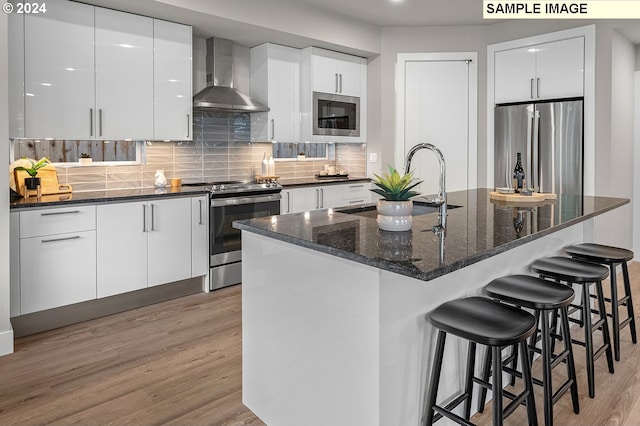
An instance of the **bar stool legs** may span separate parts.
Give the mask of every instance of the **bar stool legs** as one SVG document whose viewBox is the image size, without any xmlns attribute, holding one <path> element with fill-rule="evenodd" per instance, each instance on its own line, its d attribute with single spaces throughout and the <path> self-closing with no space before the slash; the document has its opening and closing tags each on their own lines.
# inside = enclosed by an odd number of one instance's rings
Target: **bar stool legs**
<svg viewBox="0 0 640 426">
<path fill-rule="evenodd" d="M 566 247 L 565 250 L 572 258 L 603 264 L 608 266 L 610 270 L 611 298 L 604 299 L 611 304 L 611 312 L 607 314 L 612 318 L 613 342 L 613 348 L 616 361 L 620 361 L 620 330 L 629 324 L 632 341 L 635 345 L 637 342 L 635 318 L 628 271 L 627 262 L 635 256 L 632 251 L 627 249 L 592 243 L 583 243 Z M 617 276 L 616 271 L 617 264 L 622 266 L 624 290 L 625 294 L 623 298 L 618 298 Z M 625 306 L 627 309 L 627 318 L 621 321 L 620 320 L 619 306 Z"/>
</svg>

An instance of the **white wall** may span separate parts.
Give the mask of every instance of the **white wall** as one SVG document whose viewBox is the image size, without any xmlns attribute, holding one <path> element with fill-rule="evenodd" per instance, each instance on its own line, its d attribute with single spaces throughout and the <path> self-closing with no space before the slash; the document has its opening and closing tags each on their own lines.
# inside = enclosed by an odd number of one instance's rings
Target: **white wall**
<svg viewBox="0 0 640 426">
<path fill-rule="evenodd" d="M 13 333 L 10 321 L 9 303 L 10 299 L 9 272 L 9 210 L 8 173 L 2 174 L 5 184 L 0 183 L 0 355 L 8 354 L 13 352 Z M 8 55 L 7 40 L 8 29 L 7 14 L 1 13 L 0 18 L 0 63 L 0 146 L 0 164 L 9 165 L 9 159 L 8 101 L 8 65 L 6 59 Z"/>
<path fill-rule="evenodd" d="M 640 260 L 640 71 L 635 71 L 634 75 L 635 79 L 634 128 L 634 174 L 633 197 L 633 213 L 634 221 L 633 244 L 633 249 L 635 256 L 635 260 Z M 640 56 L 640 51 L 636 48 L 636 62 Z"/>
</svg>

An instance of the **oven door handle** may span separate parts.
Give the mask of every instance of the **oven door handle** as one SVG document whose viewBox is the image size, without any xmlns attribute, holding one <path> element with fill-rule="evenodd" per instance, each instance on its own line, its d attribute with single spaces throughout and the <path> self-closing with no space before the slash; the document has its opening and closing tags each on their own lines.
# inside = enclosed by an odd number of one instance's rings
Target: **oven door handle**
<svg viewBox="0 0 640 426">
<path fill-rule="evenodd" d="M 277 201 L 281 199 L 281 194 L 274 194 L 259 196 L 255 196 L 239 197 L 216 199 L 211 199 L 211 207 L 229 206 L 236 205 L 250 204 L 270 202 Z"/>
</svg>

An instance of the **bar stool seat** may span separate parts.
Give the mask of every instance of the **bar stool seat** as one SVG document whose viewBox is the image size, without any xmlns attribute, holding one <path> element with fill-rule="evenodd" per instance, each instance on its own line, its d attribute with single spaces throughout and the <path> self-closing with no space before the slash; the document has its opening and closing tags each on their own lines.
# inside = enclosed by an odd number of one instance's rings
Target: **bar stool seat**
<svg viewBox="0 0 640 426">
<path fill-rule="evenodd" d="M 605 301 L 602 289 L 602 282 L 609 274 L 608 268 L 594 263 L 560 256 L 538 259 L 530 266 L 531 270 L 537 273 L 543 278 L 548 278 L 560 281 L 564 281 L 569 285 L 582 285 L 582 298 L 580 305 L 569 305 L 581 311 L 581 319 L 568 318 L 570 321 L 578 323 L 584 328 L 584 342 L 572 339 L 573 343 L 585 346 L 589 394 L 591 398 L 595 398 L 595 361 L 605 352 L 609 371 L 614 374 L 613 357 L 609 331 L 605 309 Z M 591 284 L 595 285 L 598 307 L 599 319 L 592 323 L 591 317 L 590 288 Z M 602 331 L 603 345 L 597 349 L 593 346 L 593 333 L 598 330 Z"/>
<path fill-rule="evenodd" d="M 553 425 L 553 405 L 566 391 L 570 389 L 574 412 L 579 414 L 579 405 L 576 375 L 569 327 L 568 308 L 575 296 L 574 290 L 567 286 L 530 275 L 513 275 L 495 279 L 484 287 L 484 293 L 490 297 L 504 302 L 534 310 L 536 322 L 541 321 L 540 330 L 542 344 L 541 349 L 536 348 L 537 336 L 537 331 L 530 338 L 529 349 L 542 354 L 542 380 L 533 379 L 534 383 L 543 386 L 545 423 L 548 426 Z M 562 334 L 565 349 L 555 356 L 553 342 L 557 336 L 550 329 L 549 314 L 554 320 L 559 311 L 561 318 Z M 564 361 L 566 361 L 567 371 L 567 378 L 554 395 L 552 380 L 552 369 Z M 502 366 L 507 372 L 511 373 L 513 379 L 517 374 L 517 351 L 514 347 L 515 358 L 506 362 L 512 362 L 511 368 Z M 484 380 L 488 380 L 491 366 L 491 361 L 487 353 L 484 365 Z M 478 403 L 478 411 L 483 412 L 486 389 L 482 389 Z"/>
<path fill-rule="evenodd" d="M 438 329 L 436 348 L 425 407 L 426 414 L 423 424 L 430 425 L 444 416 L 460 424 L 469 425 L 473 383 L 493 390 L 493 423 L 498 425 L 521 404 L 526 405 L 529 424 L 537 425 L 537 423 L 526 339 L 532 335 L 536 329 L 535 317 L 520 309 L 483 297 L 470 297 L 451 301 L 438 306 L 429 316 L 430 323 Z M 443 407 L 436 404 L 447 332 L 469 341 L 464 392 Z M 516 344 L 520 346 L 523 366 L 523 375 L 525 390 L 518 396 L 503 390 L 502 384 L 501 355 L 502 348 Z M 497 367 L 491 384 L 474 375 L 476 348 L 477 343 L 489 346 L 494 362 Z M 464 402 L 463 417 L 457 415 L 451 411 Z M 503 409 L 503 396 L 509 397 L 513 401 Z"/>
<path fill-rule="evenodd" d="M 573 258 L 584 260 L 606 265 L 610 268 L 611 298 L 604 299 L 611 304 L 611 311 L 607 315 L 612 318 L 613 339 L 614 355 L 616 360 L 620 361 L 620 330 L 628 325 L 633 343 L 637 344 L 636 325 L 627 262 L 634 258 L 634 253 L 630 250 L 622 248 L 592 243 L 583 243 L 574 245 L 565 248 L 565 252 Z M 617 265 L 621 265 L 623 274 L 624 295 L 622 298 L 618 298 L 616 269 Z M 619 306 L 623 306 L 627 308 L 627 318 L 620 320 Z"/>
</svg>

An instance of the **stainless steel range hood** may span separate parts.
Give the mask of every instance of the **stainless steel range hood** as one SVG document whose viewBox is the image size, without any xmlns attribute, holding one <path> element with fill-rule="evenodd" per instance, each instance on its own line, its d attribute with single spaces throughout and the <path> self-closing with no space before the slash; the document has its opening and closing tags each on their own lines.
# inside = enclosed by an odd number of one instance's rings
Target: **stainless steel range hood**
<svg viewBox="0 0 640 426">
<path fill-rule="evenodd" d="M 233 74 L 232 41 L 216 37 L 206 39 L 206 69 L 207 87 L 193 97 L 194 105 L 194 110 L 205 111 L 238 112 L 263 112 L 270 111 L 268 107 L 254 100 L 249 96 L 242 93 L 233 87 Z"/>
</svg>

